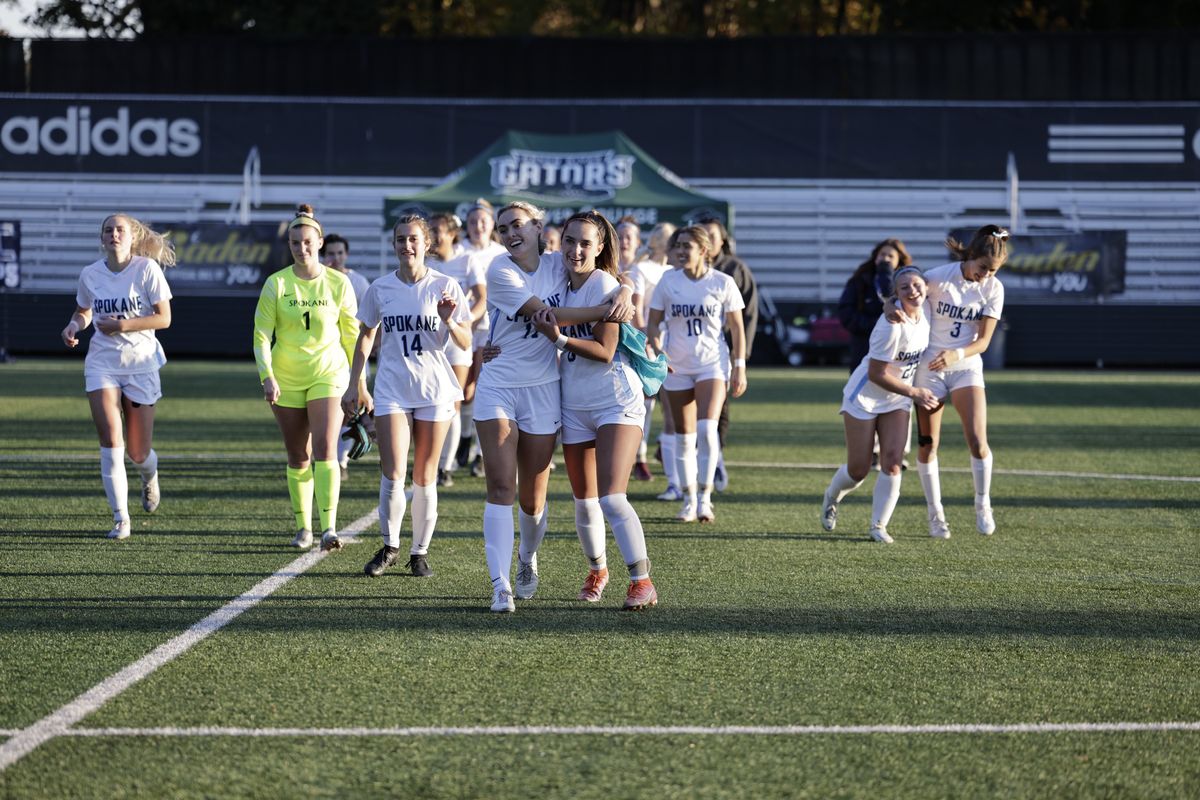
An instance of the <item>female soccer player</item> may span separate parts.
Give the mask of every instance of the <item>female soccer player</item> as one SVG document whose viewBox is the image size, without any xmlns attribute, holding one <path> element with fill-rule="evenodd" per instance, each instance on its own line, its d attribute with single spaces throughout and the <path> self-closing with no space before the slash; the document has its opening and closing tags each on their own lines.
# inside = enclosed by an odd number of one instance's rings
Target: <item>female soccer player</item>
<svg viewBox="0 0 1200 800">
<path fill-rule="evenodd" d="M 732 278 L 711 268 L 709 261 L 713 251 L 711 240 L 702 225 L 678 229 L 669 240 L 675 268 L 663 276 L 652 296 L 648 335 L 655 350 L 662 350 L 660 324 L 666 320 L 666 356 L 673 371 L 664 382 L 676 432 L 676 469 L 685 498 L 677 520 L 710 522 L 715 519 L 711 498 L 715 468 L 720 451 L 716 424 L 726 395 L 726 380 L 733 398 L 746 391 L 745 356 L 745 334 L 742 321 L 743 300 Z M 721 329 L 728 328 L 733 345 L 732 372 L 729 351 Z M 697 480 L 702 490 L 697 507 Z M 699 458 L 697 463 L 697 429 L 699 433 Z"/>
<path fill-rule="evenodd" d="M 124 460 L 127 451 L 142 479 L 142 504 L 145 512 L 154 512 L 161 502 L 156 453 L 152 446 L 155 404 L 162 395 L 159 372 L 167 359 L 153 331 L 168 328 L 171 322 L 171 292 L 161 269 L 175 264 L 175 253 L 164 237 L 127 214 L 115 214 L 104 219 L 100 229 L 100 244 L 105 256 L 83 269 L 78 282 L 75 311 L 60 336 L 71 349 L 78 345 L 78 334 L 94 320 L 96 330 L 89 343 L 84 372 L 86 392 L 100 444 L 101 476 L 114 521 L 107 538 L 124 539 L 131 535 L 127 478 Z"/>
<path fill-rule="evenodd" d="M 528 203 L 514 202 L 499 210 L 496 227 L 509 256 L 494 259 L 487 272 L 491 343 L 499 347 L 499 355 L 483 366 L 478 383 L 475 419 L 485 464 L 487 495 L 483 523 L 486 556 L 493 587 L 493 612 L 515 611 L 510 576 L 514 530 L 512 508 L 519 477 L 520 505 L 520 542 L 516 582 L 517 596 L 527 600 L 535 594 L 538 580 L 536 553 L 546 529 L 546 487 L 560 419 L 559 374 L 555 344 L 538 333 L 532 318 L 544 306 L 562 306 L 568 276 L 560 254 L 539 254 L 543 212 Z M 562 308 L 556 321 L 568 325 L 607 320 L 624 322 L 633 316 L 629 290 L 622 290 L 613 301 L 590 307 Z"/>
<path fill-rule="evenodd" d="M 993 462 L 986 435 L 986 401 L 981 354 L 987 350 L 1004 305 L 1004 287 L 995 276 L 1007 258 L 1008 231 L 994 224 L 979 228 L 966 246 L 950 237 L 945 244 L 957 261 L 927 271 L 929 317 L 931 326 L 929 346 L 917 372 L 915 386 L 930 390 L 940 403 L 931 411 L 917 406 L 918 469 L 927 502 L 931 537 L 949 539 L 950 531 L 942 504 L 937 458 L 943 408 L 947 395 L 959 414 L 971 458 L 977 528 L 982 535 L 991 535 L 996 529 L 989 495 Z"/>
<path fill-rule="evenodd" d="M 576 527 L 589 569 L 578 599 L 598 603 L 608 582 L 604 522 L 610 523 L 631 577 L 623 608 L 636 611 L 657 604 L 657 594 L 649 576 L 650 565 L 641 521 L 627 498 L 628 479 L 641 437 L 645 411 L 641 380 L 617 348 L 621 326 L 611 322 L 582 323 L 559 328 L 556 309 L 543 308 L 532 317 L 539 332 L 564 354 L 560 359 L 563 453 L 575 500 Z M 620 287 L 614 243 L 618 235 L 606 218 L 594 211 L 575 214 L 564 223 L 562 234 L 562 258 L 569 275 L 562 309 L 598 307 L 613 297 Z"/>
<path fill-rule="evenodd" d="M 844 389 L 841 410 L 844 420 L 847 460 L 837 471 L 824 494 L 821 518 L 823 528 L 828 531 L 835 530 L 839 504 L 844 497 L 859 486 L 871 469 L 876 435 L 879 441 L 880 469 L 874 491 L 870 537 L 877 542 L 892 543 L 887 527 L 899 497 L 903 451 L 908 438 L 910 406 L 914 403 L 927 410 L 937 407 L 938 401 L 928 389 L 913 387 L 913 380 L 921 355 L 928 345 L 930 325 L 923 312 L 926 285 L 919 268 L 910 266 L 897 269 L 894 278 L 894 295 L 903 318 L 898 325 L 881 318 L 876 321 L 869 350 L 851 376 Z"/>
<path fill-rule="evenodd" d="M 291 545 L 305 550 L 312 545 L 311 512 L 315 492 L 322 534 L 321 549 L 328 551 L 341 549 L 335 518 L 340 491 L 340 471 L 336 458 L 338 434 L 344 418 L 338 403 L 348 387 L 350 358 L 357 334 L 357 305 L 352 286 L 344 274 L 321 264 L 319 255 L 324 233 L 309 204 L 302 204 L 288 227 L 288 242 L 295 263 L 266 278 L 256 309 L 253 334 L 254 350 L 265 401 L 270 403 L 288 454 L 287 479 L 297 530 Z"/>
<path fill-rule="evenodd" d="M 645 257 L 634 274 L 636 318 L 641 329 L 649 335 L 647 324 L 649 313 L 649 303 L 655 288 L 663 275 L 672 268 L 668 261 L 668 242 L 677 227 L 670 222 L 661 222 L 652 229 L 647 241 Z M 661 410 L 663 418 L 663 427 L 658 439 L 658 452 L 656 456 L 661 461 L 668 484 L 665 490 L 656 497 L 661 501 L 681 501 L 683 497 L 676 472 L 675 445 L 675 431 L 664 389 L 657 398 L 647 399 L 647 421 L 643 435 L 643 445 L 639 450 L 639 461 L 646 461 L 646 453 L 650 431 L 652 414 L 656 399 L 661 400 L 657 405 Z"/>
<path fill-rule="evenodd" d="M 425 258 L 431 234 L 423 217 L 405 214 L 394 226 L 393 245 L 399 264 L 397 270 L 373 282 L 357 312 L 361 327 L 354 353 L 349 386 L 342 399 L 342 410 L 349 416 L 361 409 L 375 412 L 381 468 L 379 515 L 383 545 L 363 570 L 369 576 L 378 577 L 398 559 L 400 529 L 406 505 L 404 486 L 410 440 L 414 445 L 412 512 L 413 535 L 408 568 L 415 577 L 432 575 L 426 556 L 437 518 L 436 479 L 443 441 L 463 394 L 446 355 L 447 340 L 460 349 L 470 343 L 470 315 L 465 296 L 455 280 L 426 266 Z M 367 390 L 362 373 L 380 327 L 383 331 L 378 358 L 374 398 Z"/>
</svg>

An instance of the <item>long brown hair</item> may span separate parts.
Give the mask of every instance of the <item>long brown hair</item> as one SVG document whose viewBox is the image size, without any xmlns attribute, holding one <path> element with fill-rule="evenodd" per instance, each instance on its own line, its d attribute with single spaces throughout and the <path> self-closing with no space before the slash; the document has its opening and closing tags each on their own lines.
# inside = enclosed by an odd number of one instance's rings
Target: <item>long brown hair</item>
<svg viewBox="0 0 1200 800">
<path fill-rule="evenodd" d="M 1007 242 L 1010 235 L 1008 230 L 998 225 L 990 224 L 981 227 L 975 232 L 968 244 L 964 245 L 951 236 L 945 240 L 945 245 L 957 261 L 964 262 L 980 258 L 990 259 L 994 264 L 1002 264 L 1008 257 Z"/>
<path fill-rule="evenodd" d="M 702 225 L 692 225 L 676 229 L 671 235 L 668 241 L 668 250 L 673 249 L 680 237 L 686 234 L 703 250 L 703 263 L 706 268 L 710 268 L 713 260 L 716 255 L 712 240 L 707 231 Z"/>
<path fill-rule="evenodd" d="M 600 243 L 603 247 L 596 257 L 595 262 L 596 269 L 606 272 L 615 277 L 619 277 L 618 256 L 616 249 L 616 231 L 611 222 L 605 216 L 594 210 L 574 214 L 563 223 L 562 228 L 563 235 L 571 223 L 577 221 L 590 223 L 597 229 Z"/>
<path fill-rule="evenodd" d="M 889 238 L 878 243 L 873 249 L 869 258 L 858 266 L 854 273 L 853 278 L 864 278 L 873 275 L 876 269 L 876 260 L 880 251 L 885 247 L 890 247 L 896 250 L 899 256 L 899 261 L 896 270 L 913 264 L 911 256 L 901 240 L 893 238 Z"/>
</svg>

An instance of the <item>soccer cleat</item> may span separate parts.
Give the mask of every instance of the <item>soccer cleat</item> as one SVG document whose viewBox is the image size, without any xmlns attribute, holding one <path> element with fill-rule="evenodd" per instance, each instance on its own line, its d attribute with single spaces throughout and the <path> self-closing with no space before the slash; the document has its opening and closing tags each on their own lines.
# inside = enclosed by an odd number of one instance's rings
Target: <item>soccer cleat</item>
<svg viewBox="0 0 1200 800">
<path fill-rule="evenodd" d="M 656 590 L 649 578 L 631 581 L 624 604 L 624 610 L 636 611 L 657 605 L 657 595 Z"/>
<path fill-rule="evenodd" d="M 507 585 L 502 585 L 498 587 L 494 587 L 492 603 L 490 608 L 492 612 L 503 613 L 507 612 L 510 613 L 515 611 L 515 604 L 511 590 Z"/>
<path fill-rule="evenodd" d="M 324 552 L 335 552 L 343 548 L 343 544 L 336 532 L 331 528 L 323 532 L 320 542 L 320 549 Z"/>
<path fill-rule="evenodd" d="M 106 538 L 119 540 L 128 538 L 131 534 L 131 523 L 127 520 L 115 520 L 111 531 L 106 534 Z"/>
<path fill-rule="evenodd" d="M 448 488 L 454 486 L 454 482 L 450 470 L 439 469 L 437 477 L 437 486 L 439 487 Z"/>
<path fill-rule="evenodd" d="M 837 504 L 831 499 L 828 488 L 823 495 L 823 500 L 821 516 L 821 524 L 823 529 L 830 532 L 834 531 L 836 527 L 838 509 Z"/>
<path fill-rule="evenodd" d="M 870 530 L 870 538 L 875 541 L 881 543 L 890 544 L 894 541 L 883 526 L 873 526 Z"/>
<path fill-rule="evenodd" d="M 633 471 L 633 476 L 635 480 L 642 481 L 649 481 L 653 479 L 647 463 L 643 461 L 640 461 L 635 464 Z"/>
<path fill-rule="evenodd" d="M 364 568 L 364 572 L 367 576 L 374 577 L 380 577 L 386 569 L 394 564 L 398 556 L 399 548 L 387 546 L 386 545 L 377 551 L 371 561 L 366 564 Z"/>
<path fill-rule="evenodd" d="M 313 542 L 313 535 L 311 530 L 305 529 L 301 529 L 296 532 L 290 546 L 302 549 L 307 549 L 311 547 Z"/>
<path fill-rule="evenodd" d="M 142 505 L 144 510 L 148 513 L 154 513 L 160 505 L 160 495 L 158 475 L 157 470 L 148 481 L 143 479 L 142 488 Z"/>
<path fill-rule="evenodd" d="M 433 570 L 429 567 L 426 554 L 411 554 L 408 563 L 408 567 L 411 573 L 415 577 L 429 577 L 433 575 Z"/>
<path fill-rule="evenodd" d="M 609 580 L 609 576 L 607 568 L 602 568 L 598 570 L 590 570 L 578 595 L 577 599 L 588 602 L 597 602 L 601 599 L 603 591 Z"/>
<path fill-rule="evenodd" d="M 485 477 L 485 469 L 481 456 L 476 456 L 471 465 L 471 475 L 474 477 L 481 478 Z"/>
<path fill-rule="evenodd" d="M 995 532 L 996 527 L 990 503 L 976 504 L 976 518 L 978 531 L 983 535 L 990 535 Z"/>
<path fill-rule="evenodd" d="M 539 582 L 539 577 L 537 567 L 537 554 L 533 553 L 529 563 L 523 561 L 518 554 L 517 560 L 518 564 L 516 576 L 515 596 L 519 599 L 525 600 L 532 599 L 536 592 Z"/>
<path fill-rule="evenodd" d="M 937 516 L 933 516 L 929 518 L 930 528 L 930 537 L 938 539 L 947 539 L 951 538 L 951 534 L 950 529 L 946 520 Z"/>
<path fill-rule="evenodd" d="M 676 502 L 683 499 L 683 495 L 679 488 L 670 483 L 664 492 L 657 495 L 657 499 L 661 501 Z"/>
<path fill-rule="evenodd" d="M 695 498 L 689 497 L 684 499 L 682 506 L 675 518 L 682 522 L 693 522 L 697 520 L 697 506 Z"/>
<path fill-rule="evenodd" d="M 722 464 L 718 464 L 714 472 L 714 481 L 713 488 L 719 493 L 723 493 L 728 486 L 728 476 L 727 472 Z"/>
<path fill-rule="evenodd" d="M 700 523 L 709 523 L 715 521 L 715 516 L 712 505 L 711 500 L 706 498 L 701 498 L 697 513 L 697 518 Z"/>
</svg>

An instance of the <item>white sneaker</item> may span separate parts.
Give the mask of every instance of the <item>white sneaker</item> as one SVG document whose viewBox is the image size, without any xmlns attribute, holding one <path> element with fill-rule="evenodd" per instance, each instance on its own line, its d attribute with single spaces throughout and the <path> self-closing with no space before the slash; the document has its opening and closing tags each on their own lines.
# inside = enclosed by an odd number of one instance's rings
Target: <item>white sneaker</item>
<svg viewBox="0 0 1200 800">
<path fill-rule="evenodd" d="M 693 522 L 697 520 L 697 504 L 694 497 L 689 497 L 684 499 L 681 509 L 675 518 L 682 522 Z"/>
<path fill-rule="evenodd" d="M 951 538 L 951 534 L 950 529 L 946 520 L 937 516 L 933 516 L 929 518 L 930 530 L 930 537 L 937 539 L 947 539 Z"/>
<path fill-rule="evenodd" d="M 515 604 L 510 587 L 506 585 L 494 587 L 492 603 L 490 609 L 492 612 L 503 613 L 508 613 L 515 612 Z"/>
<path fill-rule="evenodd" d="M 976 504 L 976 518 L 978 531 L 983 535 L 989 535 L 993 534 L 996 528 L 992 510 L 990 503 Z"/>
<path fill-rule="evenodd" d="M 144 510 L 148 513 L 152 513 L 156 511 L 160 503 L 160 495 L 158 475 L 157 470 L 149 480 L 143 480 L 142 489 L 142 505 Z"/>
<path fill-rule="evenodd" d="M 320 547 L 323 552 L 334 552 L 342 549 L 343 544 L 335 531 L 331 528 L 325 530 L 322 535 L 320 542 Z"/>
<path fill-rule="evenodd" d="M 307 549 L 311 547 L 313 542 L 313 535 L 311 530 L 305 529 L 301 529 L 296 532 L 290 546 L 302 549 Z"/>
<path fill-rule="evenodd" d="M 527 563 L 521 560 L 519 554 L 517 558 L 518 565 L 516 574 L 515 591 L 516 597 L 523 600 L 533 599 L 539 584 L 539 577 L 537 567 L 537 556 L 535 552 L 531 557 L 531 561 Z"/>
<path fill-rule="evenodd" d="M 705 498 L 701 498 L 697 513 L 697 518 L 699 522 L 706 523 L 713 522 L 715 518 L 711 499 Z"/>
<path fill-rule="evenodd" d="M 893 538 L 889 535 L 884 527 L 880 526 L 873 526 L 870 530 L 870 536 L 874 541 L 887 544 L 891 544 L 894 542 Z"/>
<path fill-rule="evenodd" d="M 838 508 L 837 504 L 831 499 L 828 488 L 823 495 L 823 500 L 821 516 L 821 523 L 823 530 L 831 532 L 836 529 Z"/>
<path fill-rule="evenodd" d="M 131 523 L 127 520 L 114 521 L 113 529 L 106 535 L 106 538 L 119 540 L 128 538 L 131 534 Z"/>
<path fill-rule="evenodd" d="M 672 484 L 669 484 L 664 492 L 657 495 L 657 499 L 661 501 L 677 502 L 683 499 L 683 495 L 679 488 Z"/>
</svg>

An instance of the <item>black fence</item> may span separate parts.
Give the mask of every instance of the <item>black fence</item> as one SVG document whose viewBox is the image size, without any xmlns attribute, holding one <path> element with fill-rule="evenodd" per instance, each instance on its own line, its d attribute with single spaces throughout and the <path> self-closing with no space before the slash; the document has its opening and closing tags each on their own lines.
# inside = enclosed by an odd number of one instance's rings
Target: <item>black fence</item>
<svg viewBox="0 0 1200 800">
<path fill-rule="evenodd" d="M 297 95 L 351 97 L 505 97 L 511 95 L 553 97 L 659 97 L 965 100 L 1186 101 L 1200 100 L 1200 36 L 1193 32 L 1105 34 L 954 34 L 854 37 L 782 37 L 698 40 L 682 39 L 583 39 L 547 38 L 271 40 L 245 37 L 135 40 L 33 40 L 27 64 L 20 40 L 0 40 L 0 91 L 58 93 Z"/>
</svg>

